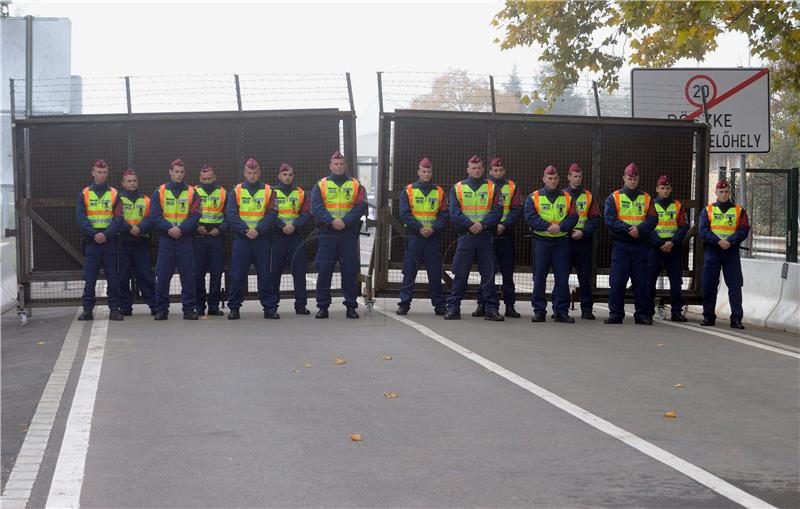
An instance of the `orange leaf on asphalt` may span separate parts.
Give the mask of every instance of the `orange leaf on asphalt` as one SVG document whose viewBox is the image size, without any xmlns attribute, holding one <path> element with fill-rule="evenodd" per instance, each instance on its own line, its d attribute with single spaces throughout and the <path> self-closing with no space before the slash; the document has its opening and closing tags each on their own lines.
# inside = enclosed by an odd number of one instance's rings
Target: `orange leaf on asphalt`
<svg viewBox="0 0 800 509">
<path fill-rule="evenodd" d="M 666 346 L 662 343 L 660 343 L 655 346 L 659 347 L 663 347 Z"/>
<path fill-rule="evenodd" d="M 384 355 L 383 358 L 383 360 L 391 360 L 394 358 L 390 355 Z"/>
<path fill-rule="evenodd" d="M 350 437 L 351 440 L 356 442 L 361 441 L 363 440 L 362 435 L 358 434 L 351 434 Z"/>
<path fill-rule="evenodd" d="M 311 368 L 313 367 L 312 364 L 308 363 L 306 363 L 305 365 L 304 363 L 304 368 Z"/>
<path fill-rule="evenodd" d="M 46 344 L 46 342 L 44 341 L 37 341 L 37 345 L 40 346 L 42 346 Z"/>
<path fill-rule="evenodd" d="M 204 315 L 199 318 L 202 320 L 207 320 L 210 318 L 206 315 Z"/>
<path fill-rule="evenodd" d="M 387 391 L 383 393 L 385 397 L 391 399 L 397 398 L 399 396 L 397 393 L 389 391 Z"/>
<path fill-rule="evenodd" d="M 335 360 L 335 364 L 338 365 L 342 365 L 346 364 L 346 360 L 342 359 L 337 357 Z"/>
<path fill-rule="evenodd" d="M 680 383 L 676 384 L 675 383 L 674 387 L 680 389 L 685 387 L 685 385 Z"/>
<path fill-rule="evenodd" d="M 674 411 L 669 411 L 665 413 L 664 412 L 664 417 L 673 419 L 677 418 L 676 412 Z"/>
</svg>

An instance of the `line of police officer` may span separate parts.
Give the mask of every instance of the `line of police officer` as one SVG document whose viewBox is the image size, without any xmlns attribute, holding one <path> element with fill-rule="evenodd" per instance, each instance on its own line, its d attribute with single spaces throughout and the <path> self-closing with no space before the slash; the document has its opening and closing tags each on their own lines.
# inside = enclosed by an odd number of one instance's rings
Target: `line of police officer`
<svg viewBox="0 0 800 509">
<path fill-rule="evenodd" d="M 107 186 L 108 166 L 99 159 L 91 170 L 95 181 L 78 197 L 77 216 L 84 238 L 86 257 L 82 320 L 92 319 L 96 275 L 102 265 L 107 273 L 110 319 L 119 320 L 132 313 L 129 281 L 132 272 L 156 320 L 168 319 L 170 281 L 176 268 L 181 278 L 184 319 L 195 319 L 202 314 L 223 315 L 219 307 L 223 257 L 222 234 L 229 229 L 234 233 L 231 267 L 230 319 L 238 319 L 251 263 L 256 269 L 259 297 L 266 318 L 277 320 L 281 271 L 289 263 L 294 281 L 296 314 L 307 314 L 305 281 L 306 263 L 302 231 L 312 214 L 320 225 L 317 259 L 317 318 L 328 318 L 330 283 L 335 263 L 340 262 L 346 317 L 357 318 L 358 230 L 367 206 L 362 185 L 347 174 L 343 156 L 337 151 L 331 157 L 330 174 L 312 188 L 310 208 L 303 189 L 293 185 L 294 168 L 281 164 L 277 189 L 261 181 L 261 167 L 250 158 L 230 201 L 225 189 L 215 184 L 216 177 L 210 165 L 201 167 L 199 187 L 185 185 L 185 166 L 179 158 L 171 163 L 169 182 L 159 187 L 151 198 L 137 192 L 136 174 L 130 169 L 123 173 L 123 193 Z M 408 185 L 400 195 L 400 216 L 407 229 L 398 315 L 409 313 L 418 269 L 425 264 L 434 312 L 448 320 L 458 320 L 473 260 L 477 262 L 480 278 L 478 307 L 471 315 L 493 321 L 502 321 L 494 278 L 497 271 L 502 274 L 505 317 L 520 318 L 515 308 L 513 226 L 522 216 L 533 234 L 533 323 L 546 321 L 545 287 L 548 273 L 553 271 L 552 318 L 557 322 L 574 323 L 568 313 L 568 275 L 575 266 L 579 283 L 582 319 L 594 320 L 592 294 L 592 238 L 601 217 L 591 192 L 582 186 L 582 170 L 576 162 L 569 167 L 567 188 L 559 189 L 560 177 L 555 166 L 545 167 L 542 188 L 528 195 L 523 207 L 516 184 L 507 177 L 501 158 L 492 159 L 489 179 L 485 178 L 483 161 L 475 155 L 467 163 L 468 178 L 457 183 L 446 200 L 443 187 L 433 184 L 433 164 L 426 157 L 418 164 L 418 181 Z M 672 188 L 668 176 L 658 178 L 655 200 L 639 189 L 639 170 L 632 162 L 623 172 L 624 185 L 605 201 L 604 220 L 612 239 L 608 324 L 623 323 L 626 284 L 630 278 L 635 294 L 635 323 L 651 325 L 654 312 L 655 285 L 663 267 L 667 269 L 672 299 L 672 320 L 683 322 L 681 246 L 688 229 L 685 210 L 671 195 Z M 722 179 L 716 186 L 717 200 L 700 215 L 699 228 L 706 252 L 703 273 L 704 325 L 715 325 L 716 290 L 721 269 L 728 285 L 732 311 L 730 327 L 742 328 L 741 275 L 738 248 L 750 231 L 746 211 L 730 202 L 730 186 Z M 441 233 L 449 218 L 459 234 L 452 263 L 453 283 L 448 297 L 443 293 Z M 155 292 L 149 267 L 149 232 L 156 228 L 160 236 Z M 115 270 L 118 232 L 120 236 L 119 275 Z M 205 275 L 210 274 L 210 288 L 206 294 Z"/>
</svg>

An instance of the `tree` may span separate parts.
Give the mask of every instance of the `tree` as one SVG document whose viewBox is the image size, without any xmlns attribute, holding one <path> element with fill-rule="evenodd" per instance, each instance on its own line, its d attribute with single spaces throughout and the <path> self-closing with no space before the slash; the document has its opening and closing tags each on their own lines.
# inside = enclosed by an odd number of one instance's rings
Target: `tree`
<svg viewBox="0 0 800 509">
<path fill-rule="evenodd" d="M 598 86 L 611 92 L 619 87 L 619 71 L 624 62 L 624 53 L 630 49 L 629 64 L 646 66 L 669 67 L 682 58 L 701 60 L 717 47 L 716 36 L 726 32 L 740 32 L 748 35 L 751 54 L 769 62 L 781 61 L 787 64 L 773 69 L 771 80 L 776 90 L 800 90 L 800 8 L 798 2 L 770 1 L 709 1 L 695 2 L 598 0 L 534 1 L 507 0 L 504 9 L 495 15 L 492 24 L 505 29 L 505 38 L 496 40 L 503 49 L 537 44 L 544 48 L 538 61 L 550 65 L 553 70 L 542 79 L 543 91 L 547 97 L 557 97 L 568 87 L 577 83 L 581 71 L 599 74 Z"/>
<path fill-rule="evenodd" d="M 411 101 L 410 109 L 418 109 L 453 111 L 491 111 L 491 93 L 486 80 L 477 80 L 470 78 L 465 70 L 456 69 L 448 71 L 434 79 L 430 92 L 416 97 Z"/>
</svg>

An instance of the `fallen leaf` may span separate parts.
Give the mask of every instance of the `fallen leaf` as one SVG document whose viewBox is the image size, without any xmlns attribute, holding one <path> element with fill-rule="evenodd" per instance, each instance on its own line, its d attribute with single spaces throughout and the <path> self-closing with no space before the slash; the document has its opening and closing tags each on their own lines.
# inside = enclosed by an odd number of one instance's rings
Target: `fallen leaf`
<svg viewBox="0 0 800 509">
<path fill-rule="evenodd" d="M 306 363 L 305 365 L 304 363 L 304 368 L 311 368 L 313 367 L 312 364 L 308 363 Z"/>
<path fill-rule="evenodd" d="M 337 357 L 335 360 L 335 364 L 338 365 L 342 365 L 346 364 L 346 360 L 342 359 Z"/>
<path fill-rule="evenodd" d="M 383 360 L 391 360 L 394 358 L 390 355 L 384 355 L 383 358 Z"/>
<path fill-rule="evenodd" d="M 204 315 L 199 318 L 202 320 L 207 320 L 210 318 L 206 315 Z"/>
<path fill-rule="evenodd" d="M 351 434 L 350 437 L 351 440 L 355 442 L 361 441 L 363 440 L 362 435 L 358 434 Z"/>
<path fill-rule="evenodd" d="M 666 346 L 662 343 L 659 343 L 655 346 L 659 347 L 663 347 Z"/>
<path fill-rule="evenodd" d="M 392 399 L 397 398 L 399 395 L 397 393 L 389 391 L 383 393 L 386 398 Z"/>
<path fill-rule="evenodd" d="M 46 342 L 44 341 L 37 341 L 37 345 L 40 346 L 42 346 L 46 344 Z"/>
<path fill-rule="evenodd" d="M 674 411 L 669 411 L 665 413 L 664 412 L 664 417 L 673 419 L 677 418 L 676 412 Z"/>
<path fill-rule="evenodd" d="M 685 385 L 680 383 L 676 384 L 675 383 L 674 387 L 680 389 L 685 387 Z"/>
</svg>

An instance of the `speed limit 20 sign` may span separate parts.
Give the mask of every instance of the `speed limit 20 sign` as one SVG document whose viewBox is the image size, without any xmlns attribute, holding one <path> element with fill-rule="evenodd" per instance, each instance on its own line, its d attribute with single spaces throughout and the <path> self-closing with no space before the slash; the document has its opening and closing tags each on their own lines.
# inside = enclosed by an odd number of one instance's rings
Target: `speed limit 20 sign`
<svg viewBox="0 0 800 509">
<path fill-rule="evenodd" d="M 662 118 L 706 121 L 711 127 L 711 153 L 749 153 L 768 152 L 770 147 L 769 70 L 765 69 L 730 69 L 708 68 L 684 69 L 640 69 L 632 69 L 632 116 L 639 118 Z"/>
</svg>

